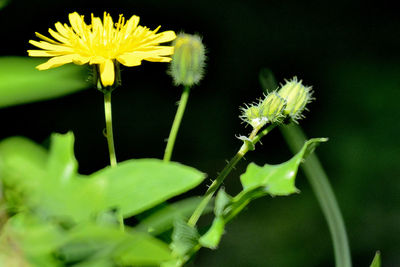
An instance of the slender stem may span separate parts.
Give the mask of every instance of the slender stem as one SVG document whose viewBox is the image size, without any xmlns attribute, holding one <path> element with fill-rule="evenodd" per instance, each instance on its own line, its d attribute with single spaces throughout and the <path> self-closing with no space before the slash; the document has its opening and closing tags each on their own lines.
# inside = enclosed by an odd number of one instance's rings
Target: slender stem
<svg viewBox="0 0 400 267">
<path fill-rule="evenodd" d="M 111 167 L 115 167 L 117 164 L 114 145 L 113 132 L 112 121 L 111 100 L 111 93 L 112 92 L 108 91 L 104 93 L 104 103 L 105 111 L 106 131 L 106 135 L 108 146 L 109 151 L 110 163 Z"/>
<path fill-rule="evenodd" d="M 179 106 L 175 116 L 173 124 L 169 135 L 167 144 L 164 155 L 164 160 L 165 162 L 169 162 L 171 158 L 174 145 L 176 138 L 180 125 L 186 106 L 188 99 L 190 90 L 190 86 L 185 86 L 179 102 Z"/>
<path fill-rule="evenodd" d="M 188 225 L 193 226 L 195 226 L 198 220 L 202 214 L 205 208 L 208 204 L 214 194 L 227 176 L 240 160 L 247 152 L 248 150 L 248 146 L 245 142 L 235 156 L 231 159 L 218 176 L 213 182 L 206 192 L 203 199 L 197 207 L 195 211 L 193 213 L 188 222 Z"/>
<path fill-rule="evenodd" d="M 115 167 L 117 166 L 117 162 L 115 152 L 114 142 L 113 135 L 112 116 L 111 103 L 111 91 L 107 91 L 105 92 L 104 93 L 104 103 L 105 111 L 106 131 L 106 135 L 108 146 L 109 151 L 110 163 L 111 167 Z M 123 215 L 120 213 L 117 214 L 120 228 L 121 231 L 124 231 L 124 226 Z"/>
<path fill-rule="evenodd" d="M 248 142 L 244 142 L 240 149 L 232 159 L 231 159 L 218 176 L 213 182 L 206 192 L 203 199 L 197 207 L 188 221 L 188 225 L 195 226 L 198 220 L 211 199 L 220 186 L 228 175 L 236 165 L 244 156 L 248 152 L 250 148 Z M 249 139 L 253 147 L 263 136 L 264 136 L 273 129 L 277 125 L 273 124 L 264 129 L 261 133 L 257 133 L 261 128 L 254 128 L 250 135 L 249 134 Z"/>
<path fill-rule="evenodd" d="M 347 235 L 343 218 L 341 213 L 333 191 L 325 172 L 315 153 L 312 153 L 302 165 L 302 167 L 320 204 L 322 211 L 326 218 L 333 242 L 336 266 L 339 267 L 352 267 L 351 257 Z M 298 151 L 303 145 L 306 140 L 305 136 L 301 129 L 298 125 L 293 124 L 289 126 L 281 127 L 281 130 L 289 146 L 294 153 Z"/>
</svg>

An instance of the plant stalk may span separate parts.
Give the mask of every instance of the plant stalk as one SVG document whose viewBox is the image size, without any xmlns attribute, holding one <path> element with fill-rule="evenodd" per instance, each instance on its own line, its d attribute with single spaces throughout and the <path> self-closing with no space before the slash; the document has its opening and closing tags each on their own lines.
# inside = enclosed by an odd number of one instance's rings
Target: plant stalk
<svg viewBox="0 0 400 267">
<path fill-rule="evenodd" d="M 236 154 L 228 163 L 217 177 L 213 182 L 206 192 L 202 200 L 193 213 L 188 222 L 188 226 L 195 226 L 198 220 L 204 211 L 204 210 L 215 193 L 221 185 L 225 179 L 236 165 L 254 145 L 264 136 L 273 129 L 277 125 L 272 124 L 259 133 L 260 128 L 254 128 L 249 137 L 249 141 L 246 141 L 243 144 L 239 150 Z M 249 142 L 252 144 L 249 147 Z"/>
<path fill-rule="evenodd" d="M 106 136 L 108 145 L 110 162 L 111 167 L 116 167 L 117 163 L 115 152 L 114 142 L 113 135 L 112 116 L 111 105 L 111 91 L 106 91 L 108 92 L 104 92 L 104 104 L 105 112 L 106 132 Z"/>
<path fill-rule="evenodd" d="M 167 145 L 165 151 L 163 160 L 166 162 L 169 162 L 171 158 L 175 142 L 178 132 L 182 119 L 186 106 L 189 97 L 190 87 L 188 86 L 184 86 L 184 89 L 180 99 L 179 104 L 173 123 L 168 139 Z"/>
</svg>

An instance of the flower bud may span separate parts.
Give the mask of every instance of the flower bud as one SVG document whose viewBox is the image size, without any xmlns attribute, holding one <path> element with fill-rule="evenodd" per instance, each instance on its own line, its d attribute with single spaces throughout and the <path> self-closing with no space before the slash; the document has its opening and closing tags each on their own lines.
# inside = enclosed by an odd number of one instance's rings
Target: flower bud
<svg viewBox="0 0 400 267">
<path fill-rule="evenodd" d="M 311 102 L 312 98 L 312 91 L 311 87 L 307 87 L 303 85 L 301 79 L 299 82 L 296 76 L 291 80 L 286 82 L 281 88 L 278 92 L 279 95 L 286 100 L 286 106 L 283 113 L 291 117 L 295 121 L 303 117 L 302 113 L 307 103 Z"/>
<path fill-rule="evenodd" d="M 259 105 L 253 105 L 249 106 L 244 107 L 246 108 L 241 108 L 242 112 L 242 114 L 240 117 L 243 121 L 249 124 L 254 128 L 260 127 L 266 123 L 262 118 L 261 115 L 261 111 Z"/>
<path fill-rule="evenodd" d="M 282 113 L 285 107 L 286 101 L 280 96 L 275 92 L 272 92 L 267 95 L 260 105 L 261 107 L 261 115 L 269 122 L 277 122 L 283 117 Z"/>
<path fill-rule="evenodd" d="M 198 83 L 201 79 L 203 75 L 205 62 L 205 49 L 203 45 L 199 36 L 181 33 L 177 37 L 173 42 L 174 50 L 174 54 L 173 54 L 169 72 L 173 78 L 175 85 L 180 85 L 191 86 Z"/>
</svg>

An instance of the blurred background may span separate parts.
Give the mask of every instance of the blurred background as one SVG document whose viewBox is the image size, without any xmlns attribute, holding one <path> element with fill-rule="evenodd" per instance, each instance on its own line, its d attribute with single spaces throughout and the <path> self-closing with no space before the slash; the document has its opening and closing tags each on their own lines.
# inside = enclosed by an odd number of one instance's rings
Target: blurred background
<svg viewBox="0 0 400 267">
<path fill-rule="evenodd" d="M 122 12 L 127 18 L 134 14 L 141 16 L 141 25 L 153 28 L 162 25 L 161 30 L 184 31 L 201 35 L 207 48 L 207 63 L 206 74 L 201 84 L 193 89 L 175 147 L 173 159 L 208 173 L 211 180 L 242 144 L 235 136 L 249 133 L 239 119 L 239 107 L 263 95 L 257 76 L 261 68 L 268 67 L 275 73 L 278 83 L 297 75 L 307 85 L 313 85 L 316 100 L 309 107 L 310 111 L 300 124 L 309 137 L 329 137 L 329 142 L 318 147 L 317 152 L 333 186 L 346 223 L 354 266 L 369 266 L 376 250 L 381 250 L 383 266 L 400 266 L 400 166 L 399 162 L 400 146 L 399 104 L 400 96 L 400 18 L 394 4 L 356 0 L 328 2 L 324 1 L 268 0 L 263 1 L 215 0 L 192 1 L 174 0 L 149 0 L 79 1 L 73 0 L 43 1 L 9 0 L 7 4 L 2 0 L 0 14 L 1 56 L 27 56 L 26 50 L 32 48 L 28 41 L 35 38 L 34 32 L 44 33 L 58 21 L 68 22 L 68 13 L 76 11 L 89 17 L 91 13 L 101 17 L 104 10 L 109 12 L 116 18 Z M 287 197 L 263 198 L 256 201 L 229 225 L 218 250 L 214 251 L 202 249 L 195 261 L 195 266 L 277 266 L 281 267 L 304 266 L 334 266 L 333 248 L 326 223 L 308 182 L 300 171 L 297 181 L 301 193 Z M 122 75 L 123 85 L 113 93 L 114 132 L 118 160 L 147 157 L 161 158 L 181 91 L 172 85 L 171 78 L 166 74 L 167 64 L 144 62 L 140 67 L 123 68 Z M 102 134 L 104 126 L 103 95 L 91 88 L 61 98 L 0 109 L 1 126 L 0 139 L 19 134 L 47 145 L 50 133 L 73 131 L 76 138 L 75 152 L 83 174 L 91 173 L 108 164 L 107 144 Z M 240 190 L 239 176 L 249 162 L 275 164 L 289 159 L 291 154 L 279 131 L 275 130 L 255 152 L 250 153 L 226 181 L 225 188 L 232 196 Z M 204 184 L 190 194 L 202 194 L 206 188 Z M 89 76 L 90 68 L 83 67 Z"/>
</svg>

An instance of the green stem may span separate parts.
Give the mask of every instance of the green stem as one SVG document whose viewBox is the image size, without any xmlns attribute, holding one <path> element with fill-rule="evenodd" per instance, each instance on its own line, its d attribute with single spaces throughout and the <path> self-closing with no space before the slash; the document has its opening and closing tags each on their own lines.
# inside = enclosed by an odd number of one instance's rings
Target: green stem
<svg viewBox="0 0 400 267">
<path fill-rule="evenodd" d="M 188 222 L 188 226 L 195 226 L 198 220 L 204 211 L 214 194 L 218 189 L 225 179 L 236 165 L 244 156 L 250 149 L 249 142 L 244 142 L 240 149 L 232 159 L 231 159 L 218 176 L 213 182 L 206 192 L 202 200 L 193 213 Z M 249 137 L 249 139 L 252 147 L 264 136 L 273 129 L 277 125 L 273 124 L 268 127 L 258 134 L 259 128 L 254 128 Z"/>
<path fill-rule="evenodd" d="M 190 86 L 185 86 L 179 102 L 179 106 L 175 116 L 173 124 L 169 135 L 167 144 L 164 155 L 164 160 L 165 162 L 169 162 L 171 158 L 174 145 L 176 138 L 182 119 L 185 110 L 189 95 L 190 90 Z"/>
<path fill-rule="evenodd" d="M 190 226 L 195 226 L 198 220 L 214 194 L 223 182 L 224 180 L 227 176 L 240 160 L 247 152 L 248 151 L 248 147 L 247 143 L 244 143 L 240 149 L 232 159 L 231 159 L 218 176 L 213 182 L 206 192 L 203 199 L 197 207 L 190 218 L 188 222 L 189 227 Z"/>
<path fill-rule="evenodd" d="M 113 135 L 112 116 L 111 105 L 111 91 L 107 91 L 105 92 L 104 93 L 104 103 L 105 111 L 106 131 L 106 135 L 108 146 L 109 151 L 110 163 L 111 167 L 115 167 L 117 166 L 117 162 L 115 152 L 114 142 Z M 124 224 L 123 217 L 121 213 L 120 213 L 116 216 L 118 216 L 118 220 L 121 232 L 122 231 L 124 231 Z"/>
<path fill-rule="evenodd" d="M 111 167 L 115 167 L 117 164 L 114 145 L 113 132 L 112 121 L 111 100 L 111 93 L 112 92 L 108 91 L 104 93 L 104 103 L 105 111 L 106 131 L 106 135 L 108 146 L 109 151 L 110 163 Z"/>
<path fill-rule="evenodd" d="M 352 267 L 349 245 L 344 222 L 337 202 L 333 191 L 325 172 L 315 153 L 312 153 L 302 165 L 302 167 L 320 204 L 322 211 L 326 218 L 333 242 L 336 266 L 339 267 Z M 281 127 L 281 130 L 291 150 L 295 153 L 301 148 L 306 140 L 305 136 L 301 129 L 298 125 L 293 124 L 289 126 Z"/>
</svg>

